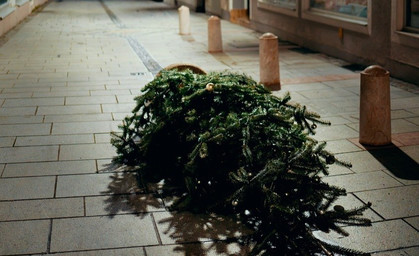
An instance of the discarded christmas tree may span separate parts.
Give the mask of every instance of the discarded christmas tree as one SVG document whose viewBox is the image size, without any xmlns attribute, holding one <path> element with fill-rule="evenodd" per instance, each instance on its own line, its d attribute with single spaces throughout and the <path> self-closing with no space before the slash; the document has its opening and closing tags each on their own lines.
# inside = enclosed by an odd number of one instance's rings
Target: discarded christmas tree
<svg viewBox="0 0 419 256">
<path fill-rule="evenodd" d="M 331 207 L 337 198 L 346 194 L 344 189 L 328 185 L 321 180 L 320 175 L 328 175 L 328 166 L 332 164 L 350 165 L 336 159 L 333 154 L 325 150 L 325 143 L 320 143 L 311 138 L 318 124 L 329 124 L 319 119 L 318 115 L 297 104 L 291 104 L 289 94 L 280 99 L 245 75 L 227 73 L 195 74 L 190 71 L 162 71 L 160 75 L 145 87 L 142 95 L 136 98 L 137 104 L 132 115 L 125 119 L 120 133 L 111 140 L 119 155 L 114 161 L 136 168 L 141 185 L 164 180 L 164 190 L 179 197 L 172 209 L 199 212 L 235 213 L 253 232 L 249 238 L 254 244 L 252 255 L 364 255 L 363 253 L 330 244 L 315 237 L 312 233 L 317 230 L 326 232 L 335 231 L 343 235 L 348 235 L 341 226 L 348 225 L 368 226 L 371 221 L 361 217 L 362 212 L 369 206 L 348 210 L 340 206 Z"/>
</svg>

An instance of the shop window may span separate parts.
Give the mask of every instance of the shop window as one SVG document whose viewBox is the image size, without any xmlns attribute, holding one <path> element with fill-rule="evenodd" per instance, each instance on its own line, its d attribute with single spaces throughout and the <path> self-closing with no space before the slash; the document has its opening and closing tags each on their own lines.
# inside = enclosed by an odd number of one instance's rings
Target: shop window
<svg viewBox="0 0 419 256">
<path fill-rule="evenodd" d="M 391 13 L 392 17 L 391 30 L 391 38 L 392 42 L 405 46 L 410 46 L 410 47 L 419 49 L 419 35 L 418 16 L 418 12 L 419 0 L 391 0 Z"/>
<path fill-rule="evenodd" d="M 265 10 L 275 12 L 292 16 L 298 17 L 299 1 L 297 0 L 258 0 L 257 3 L 257 7 Z"/>
<path fill-rule="evenodd" d="M 345 15 L 359 18 L 363 19 L 367 19 L 368 13 L 368 5 L 367 0 L 310 0 L 310 9 L 325 11 L 330 12 L 334 14 L 341 15 Z"/>
<path fill-rule="evenodd" d="M 350 30 L 364 34 L 371 34 L 371 0 L 302 0 L 302 18 L 316 22 L 325 24 L 336 27 L 340 29 Z"/>
<path fill-rule="evenodd" d="M 293 9 L 295 9 L 297 5 L 297 0 L 259 0 L 260 3 L 263 3 L 274 6 L 279 7 Z"/>
<path fill-rule="evenodd" d="M 419 33 L 419 0 L 409 0 L 407 1 L 406 2 L 406 25 L 405 30 L 411 32 Z"/>
</svg>

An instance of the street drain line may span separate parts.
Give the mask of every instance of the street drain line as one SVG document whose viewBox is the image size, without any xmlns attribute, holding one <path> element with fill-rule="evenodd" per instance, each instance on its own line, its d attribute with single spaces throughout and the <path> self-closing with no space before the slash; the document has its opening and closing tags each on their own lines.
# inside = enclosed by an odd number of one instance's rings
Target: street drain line
<svg viewBox="0 0 419 256">
<path fill-rule="evenodd" d="M 136 39 L 130 36 L 122 36 L 126 39 L 133 50 L 143 63 L 149 71 L 150 72 L 155 76 L 162 68 L 158 63 L 146 50 Z M 119 18 L 115 15 L 103 1 L 104 0 L 99 0 L 100 3 L 113 23 L 119 28 L 126 28 L 126 27 Z"/>
</svg>

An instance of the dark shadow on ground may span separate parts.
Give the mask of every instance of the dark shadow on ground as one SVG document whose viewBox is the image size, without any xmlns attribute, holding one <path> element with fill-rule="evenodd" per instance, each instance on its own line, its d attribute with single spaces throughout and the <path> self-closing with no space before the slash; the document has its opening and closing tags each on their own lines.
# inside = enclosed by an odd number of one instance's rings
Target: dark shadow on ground
<svg viewBox="0 0 419 256">
<path fill-rule="evenodd" d="M 250 248 L 244 244 L 243 236 L 250 233 L 242 224 L 238 223 L 234 217 L 216 215 L 214 214 L 195 214 L 188 212 L 168 212 L 158 218 L 156 215 L 156 221 L 161 229 L 163 240 L 169 240 L 168 243 L 176 243 L 172 251 L 183 252 L 185 256 L 206 255 L 250 255 Z"/>
<path fill-rule="evenodd" d="M 151 214 L 155 220 L 158 232 L 162 240 L 163 244 L 171 244 L 170 246 L 174 252 L 182 253 L 186 256 L 209 255 L 231 255 L 244 256 L 250 254 L 249 246 L 243 245 L 246 241 L 246 234 L 250 233 L 243 224 L 238 223 L 234 216 L 224 216 L 213 214 L 197 214 L 184 211 L 184 212 L 169 211 L 167 206 L 171 204 L 172 198 L 166 198 L 162 199 L 161 185 L 155 184 L 148 184 L 147 188 L 141 189 L 138 185 L 137 173 L 128 167 L 114 164 L 108 164 L 98 172 L 103 173 L 111 173 L 111 177 L 112 181 L 108 184 L 107 190 L 102 192 L 104 196 L 105 209 L 111 218 L 118 214 L 136 214 L 141 218 L 149 214 Z"/>
<path fill-rule="evenodd" d="M 393 144 L 383 147 L 367 147 L 368 152 L 390 171 L 392 174 L 398 178 L 409 180 L 419 180 L 419 166 L 417 162 L 399 148 Z"/>
<path fill-rule="evenodd" d="M 142 216 L 147 213 L 164 210 L 163 201 L 158 197 L 152 193 L 138 187 L 137 177 L 136 172 L 133 171 L 120 166 L 120 165 L 109 164 L 99 171 L 101 173 L 108 172 L 112 173 L 111 177 L 112 181 L 108 184 L 107 190 L 102 192 L 104 196 L 105 208 L 111 218 L 116 215 L 119 214 L 133 213 Z"/>
<path fill-rule="evenodd" d="M 158 12 L 170 10 L 174 10 L 177 9 L 176 7 L 168 5 L 163 5 L 161 6 L 150 6 L 152 7 L 147 6 L 139 8 L 134 11 L 138 12 Z"/>
</svg>

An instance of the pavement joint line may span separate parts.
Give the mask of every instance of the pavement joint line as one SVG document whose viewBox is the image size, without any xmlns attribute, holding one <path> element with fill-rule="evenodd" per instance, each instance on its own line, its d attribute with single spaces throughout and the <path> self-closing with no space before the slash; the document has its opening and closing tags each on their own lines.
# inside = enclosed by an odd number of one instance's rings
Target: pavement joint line
<svg viewBox="0 0 419 256">
<path fill-rule="evenodd" d="M 57 198 L 57 195 L 56 197 L 57 193 L 57 189 L 58 179 L 58 175 L 55 175 L 54 191 L 54 193 L 53 198 Z"/>
<path fill-rule="evenodd" d="M 51 245 L 52 236 L 53 224 L 53 220 L 51 217 L 50 222 L 49 230 L 48 234 L 47 247 L 47 253 L 50 253 Z"/>
<path fill-rule="evenodd" d="M 86 201 L 86 196 L 83 196 L 83 216 L 86 217 L 87 216 Z"/>
<path fill-rule="evenodd" d="M 159 233 L 158 227 L 153 213 L 151 211 L 150 215 L 152 219 L 152 222 L 154 229 L 157 239 L 159 245 L 162 245 L 163 243 L 161 237 Z"/>
<path fill-rule="evenodd" d="M 418 229 L 411 224 L 407 221 L 406 222 L 406 218 L 417 217 L 419 216 L 412 216 L 408 217 L 402 218 L 402 221 L 406 223 L 406 224 L 410 226 L 414 229 L 419 232 L 419 229 Z"/>
<path fill-rule="evenodd" d="M 4 178 L 2 177 L 7 164 L 3 164 L 3 165 L 2 169 L 1 167 L 0 178 Z"/>
</svg>

